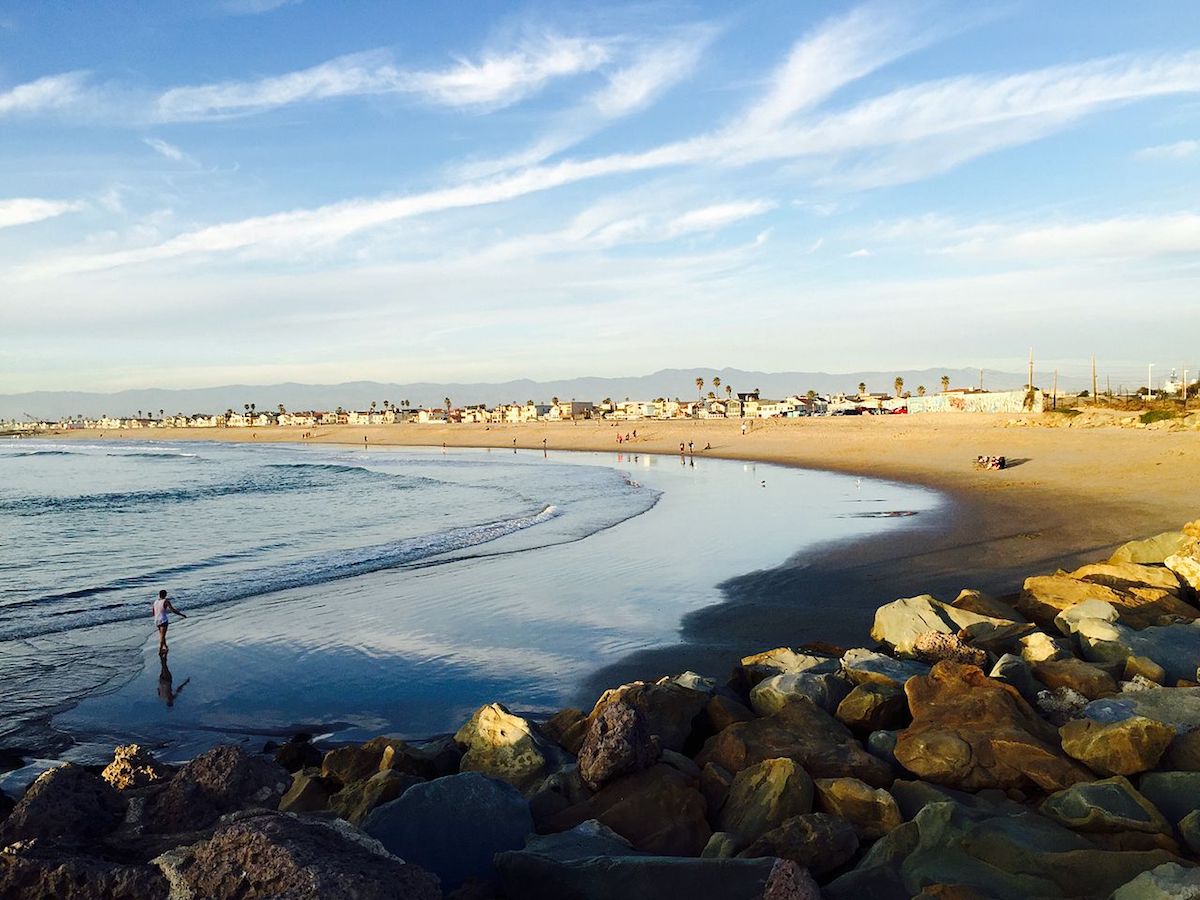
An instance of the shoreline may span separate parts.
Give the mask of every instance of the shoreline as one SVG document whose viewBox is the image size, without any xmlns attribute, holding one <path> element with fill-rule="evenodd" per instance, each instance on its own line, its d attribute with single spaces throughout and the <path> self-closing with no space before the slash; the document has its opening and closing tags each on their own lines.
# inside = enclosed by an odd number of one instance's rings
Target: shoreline
<svg viewBox="0 0 1200 900">
<path fill-rule="evenodd" d="M 680 442 L 694 441 L 696 455 L 800 467 L 889 480 L 937 491 L 948 501 L 935 523 L 920 523 L 868 541 L 830 548 L 817 562 L 793 557 L 779 567 L 734 577 L 720 586 L 727 600 L 684 615 L 680 625 L 680 643 L 639 652 L 600 669 L 586 683 L 590 687 L 688 669 L 702 671 L 744 648 L 815 640 L 851 644 L 864 640 L 873 609 L 898 597 L 929 592 L 945 600 L 967 586 L 1002 595 L 1018 590 L 1024 576 L 1073 567 L 1100 556 L 1131 537 L 1158 533 L 1197 516 L 1196 503 L 1184 486 L 1200 482 L 1200 440 L 1193 433 L 1113 428 L 1074 429 L 1037 426 L 1042 417 L 952 416 L 750 420 L 751 432 L 740 435 L 741 420 L 646 420 L 619 424 L 600 421 L 485 426 L 418 424 L 317 429 L 304 441 L 301 429 L 155 429 L 146 433 L 77 431 L 44 436 L 51 439 L 145 441 L 213 440 L 240 443 L 311 443 L 370 446 L 507 448 L 552 450 L 677 455 Z M 1002 471 L 975 471 L 971 461 L 979 454 L 1008 456 L 1014 466 Z M 637 430 L 638 439 L 618 446 L 615 436 Z"/>
</svg>

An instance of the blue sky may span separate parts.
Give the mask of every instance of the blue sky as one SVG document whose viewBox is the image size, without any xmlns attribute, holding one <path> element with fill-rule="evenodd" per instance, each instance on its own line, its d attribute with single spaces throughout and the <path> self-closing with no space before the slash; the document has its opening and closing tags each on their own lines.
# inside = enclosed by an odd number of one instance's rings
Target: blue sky
<svg viewBox="0 0 1200 900">
<path fill-rule="evenodd" d="M 1200 19 L 1193 3 L 810 3 L 567 5 L 200 0 L 192 3 L 0 4 L 0 391 L 177 387 L 230 383 L 467 380 L 638 374 L 673 365 L 839 371 L 946 366 L 1021 367 L 1031 345 L 1042 369 L 1083 374 L 1094 352 L 1115 382 L 1200 361 Z"/>
</svg>

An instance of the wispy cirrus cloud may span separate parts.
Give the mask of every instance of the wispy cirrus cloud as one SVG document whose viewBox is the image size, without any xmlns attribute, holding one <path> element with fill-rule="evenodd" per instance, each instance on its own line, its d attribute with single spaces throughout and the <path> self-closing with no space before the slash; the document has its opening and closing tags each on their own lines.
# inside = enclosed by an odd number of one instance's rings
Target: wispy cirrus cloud
<svg viewBox="0 0 1200 900">
<path fill-rule="evenodd" d="M 1200 140 L 1182 140 L 1177 142 L 1143 148 L 1137 151 L 1136 155 L 1139 159 L 1152 160 L 1182 160 L 1200 154 Z"/>
<path fill-rule="evenodd" d="M 390 55 L 380 50 L 347 55 L 301 70 L 263 78 L 172 88 L 157 98 L 157 117 L 165 121 L 199 120 L 257 113 L 298 103 L 342 97 L 387 94 L 412 94 L 438 105 L 462 108 L 498 108 L 511 105 L 543 89 L 553 79 L 594 71 L 609 58 L 603 41 L 548 34 L 524 40 L 516 49 L 485 53 L 477 60 L 461 57 L 451 67 L 435 70 L 407 70 L 394 64 Z"/>
<path fill-rule="evenodd" d="M 223 0 L 220 5 L 222 10 L 232 15 L 257 15 L 267 13 L 287 6 L 298 5 L 303 0 Z"/>
<path fill-rule="evenodd" d="M 13 227 L 45 220 L 83 209 L 86 204 L 76 201 L 64 201 L 35 198 L 13 198 L 9 199 L 0 199 L 0 228 Z"/>
<path fill-rule="evenodd" d="M 1068 259 L 1138 259 L 1185 254 L 1200 254 L 1200 214 L 1188 211 L 1167 214 L 1120 216 L 1101 219 L 1032 226 L 987 226 L 986 235 L 948 244 L 942 249 L 943 253 L 975 257 L 1056 262 Z"/>
<path fill-rule="evenodd" d="M 160 155 L 169 160 L 179 162 L 194 163 L 194 160 L 180 148 L 162 139 L 151 137 L 145 137 L 142 141 Z"/>
</svg>

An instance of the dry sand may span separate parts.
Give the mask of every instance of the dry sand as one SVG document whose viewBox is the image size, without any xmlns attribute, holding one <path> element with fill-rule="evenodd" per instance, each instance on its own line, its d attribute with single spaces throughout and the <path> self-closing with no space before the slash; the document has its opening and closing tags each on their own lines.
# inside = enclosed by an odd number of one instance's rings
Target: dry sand
<svg viewBox="0 0 1200 900">
<path fill-rule="evenodd" d="M 311 442 L 379 445 L 509 447 L 566 450 L 678 454 L 680 442 L 692 442 L 698 455 L 795 465 L 896 480 L 941 490 L 953 501 L 942 515 L 890 538 L 809 555 L 779 568 L 735 578 L 723 585 L 729 602 L 688 615 L 681 627 L 682 644 L 636 655 L 596 675 L 597 686 L 689 668 L 720 674 L 739 653 L 814 640 L 861 644 L 875 607 L 897 597 L 926 592 L 951 599 L 960 587 L 976 587 L 1002 594 L 1017 590 L 1024 577 L 1105 557 L 1120 542 L 1165 530 L 1200 517 L 1200 433 L 1102 427 L 1089 429 L 1037 427 L 1036 417 L 1014 427 L 1006 416 L 962 415 L 858 417 L 752 421 L 749 434 L 740 434 L 741 420 L 540 423 L 520 425 L 404 425 L 313 429 Z M 157 429 L 146 432 L 108 432 L 103 439 L 297 441 L 304 429 Z M 971 461 L 979 455 L 1005 455 L 1015 466 L 1003 471 L 975 471 Z M 615 436 L 637 429 L 637 439 L 618 446 Z M 71 438 L 97 439 L 97 432 L 72 432 Z M 712 510 L 714 527 L 720 527 L 720 510 Z"/>
</svg>

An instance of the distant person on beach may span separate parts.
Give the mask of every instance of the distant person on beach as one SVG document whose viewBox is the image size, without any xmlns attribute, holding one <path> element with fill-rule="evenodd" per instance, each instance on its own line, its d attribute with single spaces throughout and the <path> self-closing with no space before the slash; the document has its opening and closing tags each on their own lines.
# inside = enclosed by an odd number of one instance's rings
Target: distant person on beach
<svg viewBox="0 0 1200 900">
<path fill-rule="evenodd" d="M 683 456 L 685 453 L 685 444 L 681 441 L 679 448 L 680 455 Z"/>
<path fill-rule="evenodd" d="M 742 421 L 741 426 L 741 435 L 745 436 L 747 432 L 747 423 Z"/>
<path fill-rule="evenodd" d="M 187 616 L 174 607 L 165 590 L 160 590 L 158 597 L 152 604 L 152 610 L 155 624 L 159 637 L 159 655 L 165 657 L 169 649 L 167 643 L 167 633 L 169 625 L 168 614 L 172 613 L 182 618 L 187 618 Z"/>
</svg>

